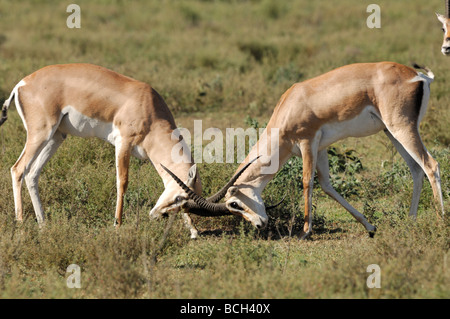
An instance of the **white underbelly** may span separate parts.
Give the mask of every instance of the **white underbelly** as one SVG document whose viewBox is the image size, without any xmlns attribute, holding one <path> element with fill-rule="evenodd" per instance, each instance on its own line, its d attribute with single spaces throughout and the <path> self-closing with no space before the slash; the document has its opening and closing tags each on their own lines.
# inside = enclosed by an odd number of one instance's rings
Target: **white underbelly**
<svg viewBox="0 0 450 319">
<path fill-rule="evenodd" d="M 368 106 L 358 115 L 350 120 L 324 124 L 321 128 L 322 133 L 319 145 L 319 150 L 327 147 L 335 142 L 348 137 L 362 137 L 372 135 L 385 128 L 384 124 L 380 119 L 379 114 L 373 106 Z"/>
<path fill-rule="evenodd" d="M 110 122 L 104 122 L 97 119 L 91 118 L 79 112 L 71 106 L 67 106 L 62 111 L 63 116 L 59 128 L 64 133 L 84 138 L 91 137 L 97 137 L 115 145 L 120 136 L 119 130 Z"/>
<path fill-rule="evenodd" d="M 108 142 L 116 147 L 120 147 L 122 138 L 119 129 L 111 122 L 104 122 L 100 120 L 89 117 L 79 112 L 71 106 L 66 106 L 62 111 L 63 117 L 59 126 L 59 130 L 63 133 L 85 138 L 92 137 L 96 137 Z M 141 159 L 149 159 L 144 149 L 138 145 L 132 147 L 132 155 Z"/>
</svg>

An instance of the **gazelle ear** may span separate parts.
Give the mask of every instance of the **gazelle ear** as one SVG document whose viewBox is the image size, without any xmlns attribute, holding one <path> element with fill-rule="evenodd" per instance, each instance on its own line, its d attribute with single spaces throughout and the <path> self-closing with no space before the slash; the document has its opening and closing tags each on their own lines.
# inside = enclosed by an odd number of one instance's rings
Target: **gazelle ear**
<svg viewBox="0 0 450 319">
<path fill-rule="evenodd" d="M 188 175 L 188 179 L 186 184 L 189 188 L 193 189 L 197 178 L 197 168 L 195 163 L 189 170 Z"/>
<path fill-rule="evenodd" d="M 446 23 L 446 19 L 447 20 L 445 16 L 438 13 L 436 13 L 437 18 L 438 18 L 441 23 Z"/>
</svg>

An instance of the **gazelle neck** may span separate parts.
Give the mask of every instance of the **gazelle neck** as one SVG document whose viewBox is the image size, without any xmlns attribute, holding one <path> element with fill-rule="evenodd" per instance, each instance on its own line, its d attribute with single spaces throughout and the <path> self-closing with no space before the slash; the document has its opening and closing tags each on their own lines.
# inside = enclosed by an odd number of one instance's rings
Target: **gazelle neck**
<svg viewBox="0 0 450 319">
<path fill-rule="evenodd" d="M 175 124 L 168 121 L 160 121 L 158 125 L 160 125 L 160 129 L 149 133 L 140 145 L 144 149 L 146 154 L 162 179 L 165 186 L 169 183 L 173 181 L 171 177 L 162 168 L 160 164 L 162 164 L 168 168 L 183 180 L 186 178 L 189 170 L 194 163 L 193 159 L 190 153 L 186 143 L 183 139 L 175 138 L 172 133 L 175 131 Z"/>
<path fill-rule="evenodd" d="M 244 161 L 242 162 L 237 171 L 241 169 L 245 164 L 257 157 L 260 156 L 258 160 L 251 164 L 235 183 L 236 186 L 249 187 L 262 191 L 270 180 L 272 180 L 275 175 L 283 165 L 292 155 L 292 145 L 281 136 L 282 132 L 279 128 L 272 127 L 269 122 L 269 124 L 260 137 L 257 143 L 253 147 Z"/>
</svg>

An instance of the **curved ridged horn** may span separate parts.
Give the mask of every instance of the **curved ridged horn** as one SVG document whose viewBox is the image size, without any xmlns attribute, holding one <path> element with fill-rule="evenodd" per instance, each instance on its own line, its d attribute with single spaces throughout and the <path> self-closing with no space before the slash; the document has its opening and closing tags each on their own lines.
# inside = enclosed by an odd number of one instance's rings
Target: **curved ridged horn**
<svg viewBox="0 0 450 319">
<path fill-rule="evenodd" d="M 214 213 L 207 209 L 200 208 L 193 200 L 189 199 L 184 206 L 185 209 L 188 209 L 189 213 L 205 217 L 215 217 L 220 216 L 233 215 L 230 212 L 227 208 L 225 203 L 215 203 Z"/>
<path fill-rule="evenodd" d="M 450 18 L 450 0 L 446 0 L 446 18 Z"/>
<path fill-rule="evenodd" d="M 240 176 L 252 163 L 262 156 L 260 155 L 248 163 L 232 177 L 232 179 L 214 195 L 207 198 L 206 200 L 213 203 L 217 203 L 219 201 L 225 196 L 227 191 L 236 181 Z"/>
<path fill-rule="evenodd" d="M 206 199 L 198 195 L 192 190 L 174 174 L 167 168 L 161 164 L 162 168 L 171 176 L 184 191 L 188 194 L 190 198 L 183 207 L 189 209 L 189 212 L 197 215 L 204 216 L 218 216 L 231 215 L 231 214 L 224 203 L 216 203 L 220 200 L 225 196 L 227 191 L 234 183 L 239 177 L 253 162 L 257 160 L 261 156 L 258 156 L 245 165 L 242 169 L 238 171 L 226 185 L 218 192 L 214 195 Z"/>
<path fill-rule="evenodd" d="M 276 204 L 268 206 L 265 207 L 266 210 L 270 210 L 275 208 L 281 204 L 282 204 L 286 197 L 286 193 L 283 198 Z"/>
<path fill-rule="evenodd" d="M 226 208 L 225 204 L 220 204 L 208 202 L 207 200 L 197 194 L 187 186 L 174 174 L 167 168 L 161 164 L 162 168 L 171 176 L 184 191 L 188 194 L 192 201 L 189 200 L 187 204 L 192 210 L 192 213 L 204 216 L 222 216 L 225 212 L 229 214 L 229 212 Z"/>
</svg>

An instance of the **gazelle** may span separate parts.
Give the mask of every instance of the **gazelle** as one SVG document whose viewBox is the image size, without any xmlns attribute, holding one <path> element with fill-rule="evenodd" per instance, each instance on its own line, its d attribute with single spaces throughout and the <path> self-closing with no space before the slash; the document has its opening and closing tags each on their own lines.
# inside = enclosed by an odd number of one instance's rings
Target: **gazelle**
<svg viewBox="0 0 450 319">
<path fill-rule="evenodd" d="M 439 165 L 427 151 L 421 140 L 419 133 L 419 124 L 425 113 L 430 94 L 430 84 L 434 78 L 433 72 L 425 68 L 427 75 L 406 66 L 390 62 L 352 64 L 345 66 L 304 82 L 295 84 L 282 95 L 264 132 L 239 168 L 243 167 L 249 160 L 260 154 L 266 154 L 248 168 L 227 191 L 225 207 L 232 213 L 242 216 L 257 227 L 266 224 L 268 219 L 261 194 L 266 185 L 277 173 L 263 174 L 262 169 L 272 162 L 279 162 L 278 170 L 292 155 L 302 156 L 303 162 L 304 208 L 305 222 L 301 238 L 310 234 L 312 227 L 312 193 L 314 172 L 317 168 L 319 182 L 324 191 L 353 215 L 366 229 L 372 236 L 376 228 L 368 222 L 366 218 L 337 193 L 330 183 L 327 151 L 327 147 L 336 141 L 349 137 L 361 137 L 371 135 L 383 130 L 405 160 L 411 171 L 414 183 L 410 215 L 416 216 L 423 181 L 424 171 L 430 181 L 435 199 L 440 203 L 442 214 L 444 210 L 440 181 Z M 200 205 L 204 199 L 190 192 L 189 196 Z M 277 138 L 278 148 L 273 148 L 272 138 Z"/>
<path fill-rule="evenodd" d="M 185 193 L 159 165 L 163 163 L 179 175 L 187 178 L 187 184 L 197 193 L 201 194 L 201 183 L 190 154 L 186 153 L 180 154 L 176 164 L 171 157 L 171 149 L 178 143 L 185 143 L 171 136 L 176 127 L 173 116 L 161 96 L 149 85 L 96 65 L 86 64 L 64 64 L 47 66 L 23 78 L 14 88 L 3 106 L 0 125 L 6 121 L 8 108 L 14 97 L 17 110 L 27 131 L 27 139 L 25 147 L 17 162 L 11 168 L 16 218 L 19 222 L 23 220 L 22 196 L 22 182 L 24 178 L 30 195 L 38 223 L 44 223 L 44 213 L 38 191 L 38 179 L 43 167 L 62 143 L 68 134 L 81 137 L 97 137 L 115 145 L 117 189 L 117 199 L 114 224 L 118 227 L 122 224 L 123 200 L 127 188 L 130 156 L 151 160 L 163 181 L 165 189 L 149 215 L 156 217 L 169 212 L 177 212 Z M 197 237 L 197 230 L 191 225 L 189 217 L 185 213 L 184 218 L 191 231 L 191 237 Z"/>
<path fill-rule="evenodd" d="M 443 44 L 441 48 L 441 53 L 449 57 L 450 53 L 450 0 L 446 0 L 446 12 L 445 16 L 438 13 L 436 13 L 437 17 L 439 20 L 443 25 L 442 31 L 444 32 L 444 37 Z"/>
</svg>

